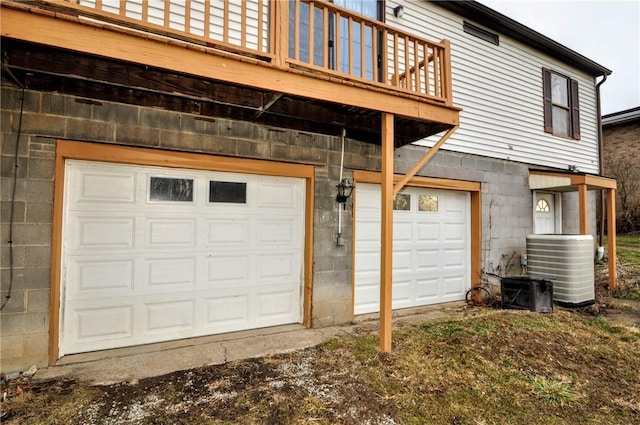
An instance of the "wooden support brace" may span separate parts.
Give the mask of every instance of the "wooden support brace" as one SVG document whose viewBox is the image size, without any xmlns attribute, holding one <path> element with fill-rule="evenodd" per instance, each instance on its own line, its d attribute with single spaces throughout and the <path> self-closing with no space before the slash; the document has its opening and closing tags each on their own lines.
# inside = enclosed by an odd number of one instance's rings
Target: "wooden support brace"
<svg viewBox="0 0 640 425">
<path fill-rule="evenodd" d="M 403 177 L 400 181 L 396 183 L 393 189 L 393 195 L 395 196 L 415 175 L 421 168 L 425 166 L 428 161 L 435 155 L 440 148 L 459 127 L 456 125 L 448 130 L 436 144 L 427 151 L 422 159 L 416 163 L 412 169 L 407 173 Z"/>
</svg>

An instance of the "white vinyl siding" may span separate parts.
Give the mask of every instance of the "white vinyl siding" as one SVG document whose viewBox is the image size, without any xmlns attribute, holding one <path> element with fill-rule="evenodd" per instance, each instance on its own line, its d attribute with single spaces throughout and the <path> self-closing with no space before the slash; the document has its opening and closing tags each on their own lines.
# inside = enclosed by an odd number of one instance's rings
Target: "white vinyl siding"
<svg viewBox="0 0 640 425">
<path fill-rule="evenodd" d="M 426 38 L 436 40 L 449 39 L 451 44 L 454 105 L 464 108 L 460 115 L 460 127 L 446 143 L 442 149 L 516 161 L 531 164 L 567 169 L 569 165 L 575 165 L 581 172 L 598 173 L 597 123 L 595 86 L 593 77 L 501 34 L 499 47 L 463 32 L 463 18 L 426 1 L 404 2 L 405 14 L 400 20 L 393 16 L 393 9 L 398 3 L 389 1 L 386 10 L 387 23 L 402 28 Z M 543 66 L 579 81 L 580 130 L 581 140 L 553 136 L 544 132 L 542 71 Z M 432 146 L 437 137 L 423 140 L 417 144 Z"/>
<path fill-rule="evenodd" d="M 178 31 L 183 31 L 198 36 L 205 36 L 205 15 L 209 13 L 209 39 L 224 42 L 224 2 L 220 0 L 211 0 L 209 10 L 205 11 L 205 0 L 194 0 L 190 1 L 189 20 L 189 29 L 185 27 L 186 4 L 184 0 L 149 0 L 147 22 L 159 26 L 165 26 L 165 8 L 168 7 L 169 17 L 168 28 Z M 231 0 L 229 4 L 229 28 L 226 42 L 232 45 L 247 48 L 264 52 L 268 52 L 269 0 L 263 0 L 262 5 L 262 46 L 258 46 L 259 7 L 258 0 Z M 124 15 L 128 18 L 143 21 L 143 0 L 127 0 L 123 3 L 125 11 Z M 121 4 L 120 0 L 103 0 L 101 4 L 101 11 L 119 15 Z M 242 46 L 242 5 L 244 1 L 246 11 L 245 15 L 246 41 L 245 46 Z M 97 0 L 80 0 L 79 5 L 94 9 L 97 7 Z"/>
</svg>

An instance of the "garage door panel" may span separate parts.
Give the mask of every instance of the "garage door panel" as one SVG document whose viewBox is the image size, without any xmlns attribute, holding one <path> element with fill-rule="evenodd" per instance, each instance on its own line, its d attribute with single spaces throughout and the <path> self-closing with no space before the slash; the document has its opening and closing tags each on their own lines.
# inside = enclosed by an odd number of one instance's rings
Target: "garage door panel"
<svg viewBox="0 0 640 425">
<path fill-rule="evenodd" d="M 466 214 L 466 204 L 464 199 L 456 197 L 451 196 L 442 197 L 445 202 L 443 204 L 443 209 L 447 214 L 449 216 L 457 213 L 458 215 L 463 216 Z"/>
<path fill-rule="evenodd" d="M 402 304 L 410 304 L 412 296 L 412 281 L 409 275 L 403 279 L 403 278 L 394 273 L 393 299 L 393 303 L 396 307 Z"/>
<path fill-rule="evenodd" d="M 227 325 L 241 325 L 247 323 L 249 319 L 250 303 L 249 295 L 247 293 L 243 294 L 238 294 L 222 296 L 212 296 L 205 298 L 206 308 L 206 327 L 215 326 L 223 327 Z"/>
<path fill-rule="evenodd" d="M 160 258 L 145 258 L 147 275 L 145 281 L 147 287 L 156 290 L 180 290 L 195 287 L 197 270 L 197 259 L 195 256 L 183 257 L 169 257 L 165 256 Z"/>
<path fill-rule="evenodd" d="M 189 219 L 181 218 L 168 217 L 164 218 L 154 218 L 146 221 L 146 248 L 188 247 L 192 248 L 196 246 L 196 219 Z"/>
<path fill-rule="evenodd" d="M 412 255 L 412 249 L 404 250 L 394 249 L 393 256 L 393 261 L 394 265 L 393 267 L 394 273 L 397 273 L 405 271 L 410 273 L 412 269 L 413 260 Z M 380 266 L 378 263 L 378 268 Z"/>
<path fill-rule="evenodd" d="M 431 278 L 426 278 L 416 279 L 416 299 L 422 302 L 428 302 L 432 300 L 438 296 L 438 284 L 439 278 L 435 277 Z"/>
<path fill-rule="evenodd" d="M 289 253 L 284 253 L 277 255 L 260 255 L 256 257 L 257 281 L 262 284 L 270 282 L 280 283 L 285 282 L 296 282 L 300 280 L 299 271 L 299 257 L 296 253 L 293 252 Z"/>
<path fill-rule="evenodd" d="M 282 318 L 291 317 L 297 313 L 298 300 L 296 299 L 299 295 L 296 291 L 291 288 L 284 288 L 278 291 L 272 289 L 268 292 L 260 293 L 256 294 L 257 302 L 258 321 L 265 320 L 272 320 L 280 317 Z"/>
<path fill-rule="evenodd" d="M 72 244 L 68 249 L 87 250 L 93 250 L 97 249 L 104 250 L 125 249 L 132 248 L 135 243 L 135 217 L 129 217 L 109 218 L 97 217 L 76 216 L 70 218 L 70 227 L 77 229 L 76 233 L 69 236 Z"/>
<path fill-rule="evenodd" d="M 305 179 L 114 164 L 107 164 L 69 160 L 65 177 L 65 205 L 63 234 L 62 301 L 60 354 L 67 354 L 299 322 L 302 318 L 302 291 L 304 240 Z M 150 199 L 149 190 L 151 177 L 175 179 L 192 179 L 193 192 L 171 192 L 172 181 L 163 190 L 177 201 L 161 201 Z M 210 202 L 210 181 L 246 183 L 246 203 L 236 203 L 236 198 L 216 198 L 216 202 Z M 111 185 L 102 191 L 100 185 Z"/>
<path fill-rule="evenodd" d="M 265 245 L 274 246 L 274 244 L 281 247 L 289 247 L 294 246 L 299 235 L 297 235 L 297 227 L 298 227 L 293 219 L 286 220 L 282 219 L 262 219 L 258 221 L 258 243 Z"/>
<path fill-rule="evenodd" d="M 420 249 L 416 251 L 416 266 L 419 271 L 423 272 L 427 272 L 437 270 L 439 266 L 439 249 Z"/>
<path fill-rule="evenodd" d="M 250 280 L 250 258 L 246 255 L 239 253 L 236 255 L 218 255 L 210 254 L 207 258 L 207 286 L 212 287 L 222 287 L 226 285 L 234 284 L 247 285 Z"/>
<path fill-rule="evenodd" d="M 145 302 L 143 306 L 146 320 L 145 334 L 174 332 L 187 330 L 193 328 L 195 321 L 195 301 L 192 299 L 183 299 L 181 300 L 162 301 L 150 302 Z"/>
<path fill-rule="evenodd" d="M 73 337 L 80 343 L 88 343 L 97 340 L 120 339 L 128 339 L 133 337 L 133 320 L 134 308 L 133 304 L 125 304 L 97 307 L 77 309 L 72 304 L 68 306 L 72 312 L 70 316 L 79 325 L 75 328 L 78 334 Z"/>
<path fill-rule="evenodd" d="M 77 185 L 77 190 L 72 191 L 69 201 L 74 207 L 74 209 L 91 208 L 95 208 L 95 203 L 112 205 L 131 204 L 135 204 L 136 200 L 136 175 L 132 172 L 114 172 L 112 169 L 109 173 L 92 171 L 82 173 Z"/>
<path fill-rule="evenodd" d="M 369 213 L 375 215 L 379 214 L 379 211 L 381 203 L 381 195 L 379 189 L 377 189 L 375 185 L 357 185 L 355 197 L 357 204 L 358 212 Z"/>
<path fill-rule="evenodd" d="M 444 249 L 444 270 L 456 267 L 463 267 L 465 260 L 464 255 L 465 253 L 463 249 Z"/>
<path fill-rule="evenodd" d="M 446 223 L 443 225 L 444 233 L 444 238 L 447 243 L 456 242 L 464 243 L 467 235 L 467 227 L 465 223 Z"/>
<path fill-rule="evenodd" d="M 379 220 L 365 218 L 361 218 L 359 214 L 358 216 L 356 226 L 356 233 L 359 243 L 379 243 L 381 235 L 380 234 Z"/>
<path fill-rule="evenodd" d="M 430 223 L 418 222 L 416 228 L 417 226 L 417 240 L 421 242 L 428 242 L 435 243 L 439 242 L 440 238 L 440 226 L 436 223 Z"/>
<path fill-rule="evenodd" d="M 368 282 L 359 282 L 359 285 L 355 288 L 354 295 L 358 302 L 355 306 L 354 314 L 361 314 L 375 312 L 379 310 L 379 297 L 380 293 L 379 280 L 379 276 L 378 279 L 373 279 Z"/>
<path fill-rule="evenodd" d="M 358 261 L 355 266 L 359 276 L 363 276 L 371 275 L 375 276 L 379 279 L 380 256 L 379 251 L 374 248 L 371 248 L 359 254 Z"/>
<path fill-rule="evenodd" d="M 208 238 L 207 239 L 211 247 L 227 247 L 248 246 L 250 221 L 248 217 L 236 217 L 235 218 L 217 217 L 207 219 L 208 233 L 207 231 Z"/>
<path fill-rule="evenodd" d="M 399 221 L 401 222 L 394 222 L 393 236 L 394 242 L 406 242 L 411 243 L 413 236 L 413 227 L 411 222 L 405 222 Z M 379 225 L 379 221 L 376 226 L 378 229 L 378 233 L 380 233 Z"/>
<path fill-rule="evenodd" d="M 299 199 L 294 187 L 286 181 L 277 181 L 275 178 L 276 181 L 272 183 L 260 182 L 257 185 L 257 200 L 256 207 L 262 209 L 272 209 L 279 210 L 292 208 L 296 208 Z"/>
<path fill-rule="evenodd" d="M 464 275 L 460 274 L 453 276 L 448 276 L 444 278 L 444 295 L 450 295 L 455 294 L 464 296 L 466 289 L 467 285 L 464 280 Z"/>
<path fill-rule="evenodd" d="M 135 262 L 131 259 L 118 259 L 108 260 L 97 258 L 92 260 L 76 261 L 68 264 L 68 278 L 69 284 L 76 286 L 76 290 L 78 297 L 95 296 L 113 291 L 132 291 L 134 287 L 134 276 Z"/>
</svg>

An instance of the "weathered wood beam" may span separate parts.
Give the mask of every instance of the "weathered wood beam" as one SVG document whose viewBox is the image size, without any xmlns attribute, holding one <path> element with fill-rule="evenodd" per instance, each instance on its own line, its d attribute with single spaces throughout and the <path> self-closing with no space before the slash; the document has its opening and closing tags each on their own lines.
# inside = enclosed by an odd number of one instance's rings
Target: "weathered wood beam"
<svg viewBox="0 0 640 425">
<path fill-rule="evenodd" d="M 254 116 L 253 120 L 259 119 L 258 118 L 272 107 L 283 95 L 284 94 L 279 93 L 268 96 L 271 98 L 261 107 L 259 109 Z M 264 100 L 264 96 L 263 94 L 263 98 Z"/>
<path fill-rule="evenodd" d="M 411 170 L 407 173 L 404 176 L 398 183 L 396 183 L 393 189 L 393 195 L 398 194 L 401 189 L 405 186 L 407 182 L 413 178 L 418 171 L 425 166 L 428 161 L 435 155 L 440 148 L 458 128 L 458 126 L 454 126 L 446 132 L 436 144 L 427 151 L 421 160 L 417 162 Z"/>
<path fill-rule="evenodd" d="M 606 199 L 607 221 L 608 257 L 609 288 L 614 290 L 617 286 L 617 257 L 616 234 L 616 189 L 608 189 Z"/>
<path fill-rule="evenodd" d="M 393 253 L 393 200 L 394 154 L 394 115 L 382 113 L 381 166 L 382 178 L 381 193 L 381 252 L 380 259 L 381 263 L 380 280 L 380 340 L 379 349 L 384 352 L 390 352 L 392 348 L 392 275 L 393 265 L 392 261 Z"/>
<path fill-rule="evenodd" d="M 436 102 L 380 87 L 370 86 L 363 83 L 325 75 L 310 75 L 306 71 L 294 69 L 284 64 L 274 65 L 265 61 L 227 53 L 176 40 L 169 41 L 165 39 L 81 21 L 26 12 L 3 6 L 0 16 L 0 34 L 4 37 L 66 49 L 167 70 L 174 72 L 262 90 L 284 93 L 295 96 L 353 106 L 426 121 L 433 121 L 451 126 L 459 124 L 459 109 Z M 283 7 L 278 16 L 283 18 L 276 26 L 276 31 L 282 31 L 279 40 L 285 40 L 284 32 L 288 2 L 274 2 L 272 7 Z M 285 42 L 279 46 L 281 58 L 287 47 Z"/>
<path fill-rule="evenodd" d="M 481 258 L 482 252 L 482 199 L 481 190 L 470 192 L 470 197 L 471 221 L 470 225 L 471 245 L 471 286 L 476 287 L 482 285 L 482 262 Z"/>
<path fill-rule="evenodd" d="M 578 184 L 579 220 L 579 233 L 582 235 L 589 235 L 588 216 L 588 194 L 587 189 L 588 189 L 586 184 Z"/>
</svg>

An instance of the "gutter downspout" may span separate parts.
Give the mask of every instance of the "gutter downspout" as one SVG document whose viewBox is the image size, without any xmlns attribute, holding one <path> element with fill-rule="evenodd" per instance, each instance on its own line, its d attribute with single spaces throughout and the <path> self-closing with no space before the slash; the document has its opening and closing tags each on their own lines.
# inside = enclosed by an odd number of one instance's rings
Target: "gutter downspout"
<svg viewBox="0 0 640 425">
<path fill-rule="evenodd" d="M 601 104 L 600 87 L 607 79 L 607 75 L 603 73 L 603 79 L 596 84 L 596 93 L 597 113 L 598 135 L 599 159 L 599 173 L 601 177 L 603 174 L 603 132 L 602 127 Z M 605 193 L 604 189 L 600 189 L 600 209 L 601 213 L 600 222 L 600 226 L 598 232 L 598 246 L 603 247 L 603 238 L 605 226 L 604 224 L 605 214 Z"/>
</svg>

